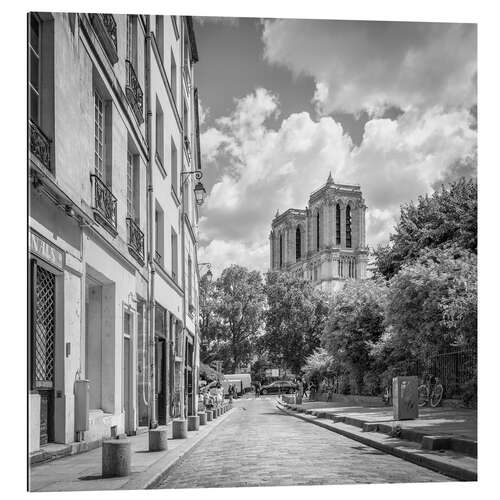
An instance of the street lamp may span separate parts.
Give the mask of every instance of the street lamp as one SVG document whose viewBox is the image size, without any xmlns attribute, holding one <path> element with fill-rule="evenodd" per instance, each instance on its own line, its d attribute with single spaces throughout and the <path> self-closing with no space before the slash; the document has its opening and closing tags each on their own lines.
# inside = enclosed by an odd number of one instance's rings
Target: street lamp
<svg viewBox="0 0 500 500">
<path fill-rule="evenodd" d="M 208 282 L 210 283 L 212 280 L 213 274 L 211 270 L 211 264 L 209 263 L 199 263 L 198 266 L 200 268 L 203 266 L 207 266 L 208 269 L 204 276 L 206 276 Z"/>
<path fill-rule="evenodd" d="M 206 194 L 206 190 L 203 185 L 200 181 L 204 174 L 199 170 L 194 170 L 192 171 L 182 171 L 181 174 L 182 184 L 184 185 L 189 175 L 194 175 L 198 181 L 194 189 L 196 203 L 199 207 L 203 204 Z M 187 177 L 183 180 L 183 175 Z"/>
</svg>

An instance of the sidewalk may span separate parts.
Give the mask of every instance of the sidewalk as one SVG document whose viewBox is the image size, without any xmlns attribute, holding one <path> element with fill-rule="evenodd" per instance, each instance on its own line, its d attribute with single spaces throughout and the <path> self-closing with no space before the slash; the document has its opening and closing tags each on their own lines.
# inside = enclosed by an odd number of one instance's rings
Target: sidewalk
<svg viewBox="0 0 500 500">
<path fill-rule="evenodd" d="M 168 450 L 157 452 L 148 452 L 148 433 L 126 438 L 131 441 L 132 451 L 131 473 L 128 477 L 106 478 L 101 478 L 101 467 L 102 447 L 83 453 L 66 457 L 46 463 L 31 466 L 29 474 L 30 491 L 77 491 L 131 489 L 147 489 L 163 478 L 168 470 L 186 453 L 190 450 L 204 438 L 216 427 L 226 420 L 232 412 L 238 411 L 238 406 L 234 407 L 204 426 L 200 426 L 200 431 L 189 431 L 187 439 L 172 439 L 172 425 L 168 424 Z"/>
<path fill-rule="evenodd" d="M 299 405 L 282 401 L 279 403 L 283 410 L 300 418 L 374 447 L 428 467 L 458 479 L 474 481 L 477 477 L 477 410 L 452 408 L 419 408 L 419 418 L 414 420 L 394 420 L 392 407 L 356 406 L 348 406 L 344 403 L 336 402 L 305 401 Z"/>
</svg>

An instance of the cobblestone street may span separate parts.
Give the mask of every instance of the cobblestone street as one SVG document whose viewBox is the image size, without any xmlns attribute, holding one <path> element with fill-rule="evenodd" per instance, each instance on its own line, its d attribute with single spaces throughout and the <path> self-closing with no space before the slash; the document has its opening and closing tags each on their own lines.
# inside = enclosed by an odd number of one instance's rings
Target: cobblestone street
<svg viewBox="0 0 500 500">
<path fill-rule="evenodd" d="M 263 397 L 259 399 L 243 399 L 235 402 L 235 409 L 232 415 L 189 453 L 170 471 L 158 488 L 178 488 L 297 485 L 364 483 L 396 483 L 449 481 L 447 477 L 371 448 L 322 428 L 284 414 L 275 407 L 274 397 Z"/>
</svg>

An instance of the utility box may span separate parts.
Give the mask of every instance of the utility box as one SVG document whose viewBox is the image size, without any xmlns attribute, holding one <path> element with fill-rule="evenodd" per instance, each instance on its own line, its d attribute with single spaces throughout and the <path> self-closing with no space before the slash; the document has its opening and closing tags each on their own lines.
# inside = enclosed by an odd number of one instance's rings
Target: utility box
<svg viewBox="0 0 500 500">
<path fill-rule="evenodd" d="M 74 389 L 75 397 L 75 432 L 81 432 L 89 430 L 89 380 L 76 380 Z"/>
<path fill-rule="evenodd" d="M 392 382 L 393 390 L 393 412 L 394 420 L 405 420 L 418 418 L 418 378 L 415 376 L 408 376 L 404 377 L 395 377 Z"/>
</svg>

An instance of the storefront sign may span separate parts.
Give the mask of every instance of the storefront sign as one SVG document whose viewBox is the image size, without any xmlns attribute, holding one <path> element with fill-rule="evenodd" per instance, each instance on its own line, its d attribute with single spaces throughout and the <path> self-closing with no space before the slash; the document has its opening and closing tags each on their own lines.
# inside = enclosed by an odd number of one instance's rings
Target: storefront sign
<svg viewBox="0 0 500 500">
<path fill-rule="evenodd" d="M 56 267 L 62 269 L 63 265 L 63 252 L 51 244 L 34 233 L 30 231 L 30 251 Z"/>
</svg>

